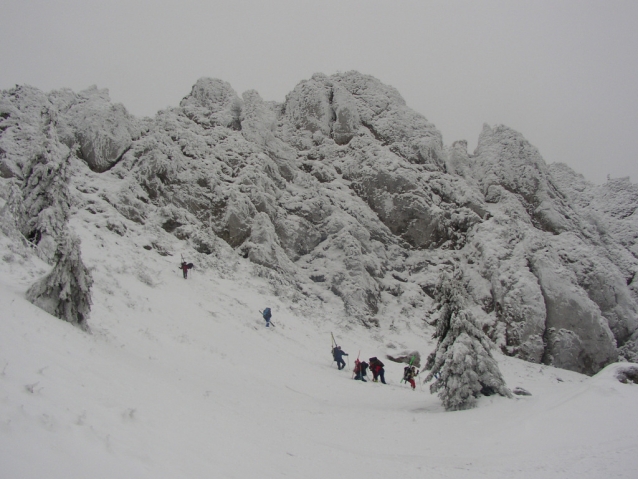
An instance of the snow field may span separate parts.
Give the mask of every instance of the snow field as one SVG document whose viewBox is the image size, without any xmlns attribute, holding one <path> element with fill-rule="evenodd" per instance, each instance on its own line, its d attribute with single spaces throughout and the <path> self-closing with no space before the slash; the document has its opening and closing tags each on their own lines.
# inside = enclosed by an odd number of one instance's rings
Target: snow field
<svg viewBox="0 0 638 479">
<path fill-rule="evenodd" d="M 357 327 L 345 327 L 339 312 L 329 309 L 307 316 L 274 292 L 266 280 L 250 275 L 250 265 L 239 258 L 226 274 L 215 265 L 196 267 L 185 282 L 179 269 L 179 255 L 164 257 L 143 248 L 143 238 L 122 238 L 96 228 L 94 224 L 74 219 L 73 229 L 81 235 L 84 262 L 93 269 L 95 282 L 90 336 L 29 304 L 23 297 L 27 287 L 49 267 L 35 258 L 0 261 L 0 474 L 2 478 L 210 478 L 322 478 L 334 476 L 353 478 L 443 478 L 634 477 L 638 461 L 637 385 L 620 384 L 612 375 L 618 365 L 611 365 L 593 378 L 495 354 L 509 387 L 523 386 L 534 395 L 510 400 L 499 397 L 481 398 L 477 409 L 447 413 L 423 385 L 415 391 L 399 383 L 403 366 L 384 359 L 390 342 L 400 349 L 418 349 L 424 358 L 431 350 L 430 331 L 370 331 Z M 374 355 L 385 361 L 388 385 L 350 380 L 358 349 L 365 360 Z M 338 372 L 330 354 L 330 331 L 349 356 L 350 367 Z M 270 305 L 277 328 L 266 330 L 258 310 Z M 8 257 L 7 241 L 2 242 L 1 256 Z"/>
</svg>

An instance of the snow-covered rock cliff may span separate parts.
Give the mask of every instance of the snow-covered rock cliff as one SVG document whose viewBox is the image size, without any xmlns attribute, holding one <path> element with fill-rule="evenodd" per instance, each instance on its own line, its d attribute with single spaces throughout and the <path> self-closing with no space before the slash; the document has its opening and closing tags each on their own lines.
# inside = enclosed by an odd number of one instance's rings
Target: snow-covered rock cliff
<svg viewBox="0 0 638 479">
<path fill-rule="evenodd" d="M 531 361 L 593 374 L 620 356 L 635 360 L 638 350 L 638 187 L 627 180 L 613 180 L 595 187 L 564 165 L 547 165 L 539 152 L 519 133 L 504 126 L 484 127 L 476 151 L 470 155 L 463 140 L 446 147 L 438 130 L 421 115 L 410 109 L 397 91 L 370 76 L 351 71 L 328 76 L 319 73 L 297 85 L 282 103 L 264 101 L 255 90 L 238 95 L 226 81 L 200 78 L 178 107 L 160 111 L 154 118 L 134 119 L 122 105 L 111 104 L 107 90 L 42 92 L 26 85 L 0 93 L 0 191 L 22 234 L 36 244 L 55 236 L 62 224 L 89 212 L 104 224 L 104 233 L 136 240 L 164 256 L 193 248 L 203 259 L 222 248 L 221 240 L 257 265 L 255 274 L 269 273 L 297 290 L 291 301 L 323 302 L 343 308 L 349 317 L 373 328 L 383 324 L 401 328 L 433 321 L 438 315 L 432 293 L 441 272 L 460 268 L 479 324 L 505 353 Z"/>
</svg>

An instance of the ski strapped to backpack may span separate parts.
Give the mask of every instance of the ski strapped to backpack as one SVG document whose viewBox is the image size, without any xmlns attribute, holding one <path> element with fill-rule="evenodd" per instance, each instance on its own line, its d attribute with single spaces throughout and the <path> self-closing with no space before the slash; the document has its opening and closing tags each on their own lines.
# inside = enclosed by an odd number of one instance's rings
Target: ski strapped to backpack
<svg viewBox="0 0 638 479">
<path fill-rule="evenodd" d="M 415 359 L 415 356 L 412 356 L 408 365 L 408 367 L 411 367 Z M 405 374 L 404 372 L 404 376 L 400 382 L 401 384 L 404 381 L 406 381 L 407 384 L 407 382 L 405 378 Z"/>
<path fill-rule="evenodd" d="M 186 261 L 184 259 L 183 255 L 181 255 L 181 263 L 178 269 L 182 269 L 183 271 L 184 265 L 185 265 L 187 269 L 194 269 L 194 264 L 192 263 L 186 263 Z"/>
<path fill-rule="evenodd" d="M 194 268 L 194 264 L 192 263 L 186 263 L 186 261 L 184 259 L 183 255 L 181 255 L 181 265 L 186 264 L 188 269 L 192 269 Z"/>
<path fill-rule="evenodd" d="M 360 349 L 357 356 L 357 358 L 355 361 L 355 368 L 353 369 L 353 373 L 352 378 L 353 380 L 357 372 L 358 372 L 361 370 L 357 371 L 357 368 L 360 368 L 360 360 L 359 362 L 360 353 Z"/>
</svg>

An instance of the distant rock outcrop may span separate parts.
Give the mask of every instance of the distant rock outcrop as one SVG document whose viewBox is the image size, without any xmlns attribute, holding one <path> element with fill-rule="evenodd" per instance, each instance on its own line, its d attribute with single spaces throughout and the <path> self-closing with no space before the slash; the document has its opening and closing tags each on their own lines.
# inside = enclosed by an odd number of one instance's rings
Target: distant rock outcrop
<svg viewBox="0 0 638 479">
<path fill-rule="evenodd" d="M 160 111 L 153 119 L 137 119 L 109 101 L 108 92 L 93 87 L 77 94 L 66 89 L 46 94 L 32 87 L 17 87 L 0 94 L 0 193 L 20 191 L 27 210 L 17 208 L 32 242 L 41 242 L 42 233 L 52 236 L 80 208 L 105 217 L 105 231 L 124 237 L 143 227 L 145 231 L 162 230 L 206 255 L 214 253 L 216 242 L 222 240 L 255 264 L 260 275 L 266 270 L 297 287 L 303 296 L 341 304 L 349 317 L 370 327 L 396 327 L 396 310 L 407 325 L 438 318 L 432 291 L 442 273 L 460 269 L 474 319 L 505 354 L 592 374 L 618 357 L 634 361 L 638 356 L 638 186 L 626 179 L 612 180 L 601 186 L 593 185 L 564 165 L 546 165 L 540 153 L 521 134 L 501 125 L 483 128 L 475 154 L 469 154 L 464 140 L 445 147 L 440 133 L 425 117 L 409 108 L 397 90 L 357 71 L 330 75 L 316 74 L 298 84 L 282 103 L 264 101 L 255 90 L 238 95 L 227 82 L 202 77 L 177 107 Z M 50 201 L 38 194 L 38 185 L 57 184 L 69 202 Z M 52 179 L 62 168 L 70 178 L 62 185 Z M 158 244 L 149 246 L 166 255 L 165 250 Z"/>
<path fill-rule="evenodd" d="M 70 148 L 78 144 L 77 156 L 86 162 L 90 169 L 98 173 L 106 171 L 114 165 L 131 146 L 133 139 L 138 138 L 141 134 L 139 122 L 127 112 L 123 105 L 111 103 L 107 90 L 100 90 L 93 87 L 78 94 L 76 99 L 60 120 L 66 122 L 72 133 L 67 137 L 62 138 Z"/>
</svg>

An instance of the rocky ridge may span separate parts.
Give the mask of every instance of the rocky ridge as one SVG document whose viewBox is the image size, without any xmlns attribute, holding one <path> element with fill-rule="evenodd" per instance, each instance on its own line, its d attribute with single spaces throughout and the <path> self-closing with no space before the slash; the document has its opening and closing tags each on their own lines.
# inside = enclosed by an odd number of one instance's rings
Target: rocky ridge
<svg viewBox="0 0 638 479">
<path fill-rule="evenodd" d="M 201 78 L 177 108 L 162 110 L 153 118 L 136 119 L 121 105 L 111 104 L 107 90 L 42 92 L 26 85 L 3 91 L 0 97 L 0 191 L 24 236 L 39 245 L 59 233 L 62 224 L 86 214 L 95 215 L 109 234 L 149 240 L 145 246 L 165 255 L 192 246 L 203 258 L 229 247 L 296 289 L 294 301 L 318 301 L 339 305 L 351 319 L 372 327 L 427 327 L 439 314 L 431 295 L 441 272 L 461 268 L 472 309 L 487 334 L 505 353 L 531 361 L 592 374 L 619 357 L 636 360 L 638 346 L 638 187 L 623 178 L 596 187 L 564 165 L 547 165 L 540 154 L 522 135 L 504 126 L 484 127 L 475 152 L 470 154 L 464 140 L 445 147 L 440 132 L 421 115 L 408 108 L 398 91 L 372 77 L 351 71 L 330 76 L 318 74 L 298 84 L 282 103 L 264 101 L 255 90 L 238 95 L 225 81 Z"/>
</svg>

